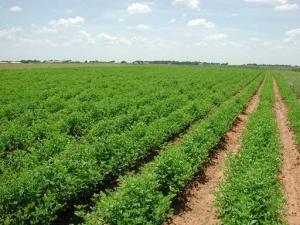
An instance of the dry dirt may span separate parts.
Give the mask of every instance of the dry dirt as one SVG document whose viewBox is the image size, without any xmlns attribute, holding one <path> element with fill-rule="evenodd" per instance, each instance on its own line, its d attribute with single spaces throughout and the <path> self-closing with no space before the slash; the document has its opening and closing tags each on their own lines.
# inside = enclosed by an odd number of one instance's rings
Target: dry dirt
<svg viewBox="0 0 300 225">
<path fill-rule="evenodd" d="M 183 198 L 186 199 L 183 209 L 179 213 L 175 213 L 169 221 L 164 224 L 183 225 L 207 225 L 218 224 L 217 212 L 214 206 L 214 196 L 213 194 L 216 190 L 217 186 L 224 176 L 223 169 L 227 155 L 231 152 L 236 153 L 240 147 L 241 144 L 240 139 L 242 133 L 245 128 L 245 123 L 252 112 L 258 107 L 259 97 L 262 86 L 261 84 L 257 92 L 252 98 L 244 112 L 240 115 L 232 127 L 227 133 L 224 138 L 224 143 L 221 148 L 216 150 L 216 154 L 213 156 L 201 175 L 201 179 L 196 180 L 186 191 Z"/>
<path fill-rule="evenodd" d="M 283 185 L 284 194 L 287 200 L 287 221 L 289 225 L 300 225 L 300 154 L 295 143 L 294 138 L 294 134 L 290 128 L 289 123 L 287 117 L 288 110 L 279 93 L 277 82 L 274 79 L 274 88 L 276 100 L 275 106 L 277 123 L 278 125 L 280 137 L 282 145 L 283 165 L 282 170 L 280 175 L 280 179 Z"/>
</svg>

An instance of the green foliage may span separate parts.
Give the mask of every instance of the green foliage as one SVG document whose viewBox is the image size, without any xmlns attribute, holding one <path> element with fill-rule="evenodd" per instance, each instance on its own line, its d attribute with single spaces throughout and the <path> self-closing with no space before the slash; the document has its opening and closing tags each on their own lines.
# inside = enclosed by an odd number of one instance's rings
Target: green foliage
<svg viewBox="0 0 300 225">
<path fill-rule="evenodd" d="M 294 92 L 299 100 L 300 96 L 300 70 L 298 69 L 299 70 L 289 71 L 278 71 L 277 74 L 277 78 L 283 79 Z"/>
<path fill-rule="evenodd" d="M 276 75 L 280 93 L 288 107 L 288 118 L 291 124 L 291 126 L 295 135 L 296 141 L 297 141 L 297 145 L 300 146 L 300 110 L 299 97 L 298 93 L 300 89 L 300 84 L 299 86 L 300 81 L 299 77 L 299 73 L 297 73 L 292 81 L 295 86 L 292 86 L 292 90 L 289 86 L 285 80 L 290 80 L 291 78 L 290 79 L 291 74 L 285 74 L 279 75 L 281 74 Z M 296 93 L 298 96 L 298 98 L 296 97 Z M 294 83 L 295 79 L 297 81 Z M 294 90 L 295 92 L 291 91 Z"/>
<path fill-rule="evenodd" d="M 195 124 L 187 134 L 183 136 L 182 141 L 178 144 L 173 144 L 166 146 L 156 158 L 151 162 L 145 165 L 139 174 L 135 175 L 130 174 L 122 178 L 121 184 L 117 190 L 107 195 L 100 195 L 100 199 L 96 199 L 96 205 L 91 213 L 83 214 L 79 214 L 84 217 L 86 224 L 109 224 L 113 225 L 146 224 L 161 224 L 171 210 L 170 201 L 179 193 L 180 193 L 208 159 L 209 152 L 218 144 L 221 138 L 231 126 L 235 119 L 244 108 L 257 87 L 260 79 L 257 79 L 248 86 L 238 95 L 230 99 L 213 110 L 204 120 L 199 123 Z M 148 200 L 146 205 L 140 203 L 141 199 L 140 193 L 146 194 L 146 200 Z M 160 214 L 152 214 L 158 207 Z"/>
<path fill-rule="evenodd" d="M 3 153 L 3 154 L 7 151 L 13 151 L 18 149 L 27 147 L 32 142 L 34 138 L 32 133 L 28 132 L 27 133 L 25 128 L 18 125 L 19 124 L 13 124 L 15 125 L 8 127 L 10 128 L 4 131 L 0 134 L 0 148 Z"/>
<path fill-rule="evenodd" d="M 154 176 L 150 173 L 145 173 L 137 179 L 133 177 L 129 176 L 125 178 L 126 181 L 115 195 L 115 198 L 121 200 L 120 204 L 116 205 L 114 199 L 102 202 L 102 206 L 105 210 L 101 213 L 102 215 L 94 216 L 90 217 L 88 224 L 94 225 L 97 224 L 101 224 L 105 221 L 110 223 L 108 224 L 131 225 L 141 225 L 162 224 L 165 212 L 169 210 L 170 203 L 170 199 L 162 194 L 159 190 L 160 186 Z M 106 195 L 100 195 L 100 202 Z M 103 215 L 103 220 L 101 219 Z"/>
<path fill-rule="evenodd" d="M 225 176 L 225 181 L 220 185 L 220 190 L 217 194 L 217 204 L 220 216 L 223 224 L 250 224 L 268 224 L 272 225 L 279 224 L 284 224 L 283 219 L 283 206 L 284 200 L 281 192 L 281 188 L 277 177 L 281 166 L 280 147 L 273 108 L 274 102 L 274 95 L 271 76 L 267 76 L 264 87 L 261 94 L 259 106 L 256 112 L 251 115 L 247 124 L 247 130 L 243 133 L 242 140 L 242 146 L 239 154 L 232 156 L 229 160 Z"/>
<path fill-rule="evenodd" d="M 95 191 L 95 187 L 114 177 L 123 175 L 138 164 L 155 150 L 161 148 L 165 142 L 180 133 L 194 121 L 204 119 L 219 107 L 225 101 L 254 80 L 260 73 L 255 70 L 232 68 L 221 70 L 213 68 L 178 67 L 104 67 L 102 68 L 73 68 L 14 70 L 1 71 L 0 81 L 0 104 L 0 141 L 2 160 L 0 164 L 0 223 L 11 220 L 12 224 L 48 224 L 55 220 L 58 212 L 67 209 L 68 203 L 79 201 L 83 193 Z M 161 176 L 159 182 L 154 178 L 155 182 L 145 195 L 156 207 L 152 209 L 152 203 L 144 206 L 153 221 L 160 222 L 170 202 L 170 193 L 175 193 L 184 186 L 191 175 L 190 171 L 195 171 L 195 164 L 189 163 L 206 158 L 198 155 L 196 150 L 202 146 L 195 146 L 191 138 L 188 148 L 194 149 L 183 154 L 181 150 L 165 166 L 162 160 L 161 169 L 168 170 L 167 175 L 157 172 L 157 177 Z M 203 134 L 211 128 L 212 135 L 219 135 L 228 128 L 229 124 L 223 121 L 209 125 L 215 120 L 211 119 L 206 130 L 198 131 Z M 227 112 L 236 113 L 243 101 L 233 101 L 230 107 L 235 109 L 221 113 L 222 119 L 227 118 Z M 219 136 L 204 136 L 210 142 L 203 145 L 207 149 L 218 142 Z M 169 194 L 166 198 L 154 199 L 159 196 L 164 196 L 161 191 Z M 163 184 L 165 175 L 170 179 L 170 183 Z M 188 172 L 181 181 L 179 173 Z M 178 159 L 182 160 L 180 166 L 175 167 Z M 149 218 L 141 215 L 141 222 Z M 12 133 L 12 127 L 18 127 L 17 131 Z M 189 152 L 195 153 L 191 159 Z M 163 190 L 162 185 L 169 186 Z M 219 131 L 219 123 L 223 130 Z M 152 198 L 152 194 L 157 196 Z"/>
</svg>

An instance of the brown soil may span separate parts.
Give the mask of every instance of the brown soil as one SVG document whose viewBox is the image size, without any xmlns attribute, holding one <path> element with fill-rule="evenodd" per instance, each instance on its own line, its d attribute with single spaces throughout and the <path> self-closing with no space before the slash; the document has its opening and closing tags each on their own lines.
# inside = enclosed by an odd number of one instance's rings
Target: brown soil
<svg viewBox="0 0 300 225">
<path fill-rule="evenodd" d="M 210 225 L 219 223 L 216 210 L 214 206 L 214 197 L 213 193 L 217 190 L 217 186 L 224 176 L 223 169 L 228 153 L 236 153 L 240 147 L 241 144 L 240 139 L 242 133 L 245 128 L 245 123 L 252 112 L 258 107 L 259 97 L 262 86 L 262 83 L 244 111 L 237 119 L 231 129 L 226 134 L 221 148 L 216 150 L 211 160 L 201 173 L 200 178 L 194 181 L 184 194 L 183 198 L 186 202 L 180 207 L 184 208 L 179 212 L 175 213 L 172 217 L 166 224 L 183 225 Z"/>
<path fill-rule="evenodd" d="M 283 165 L 282 170 L 280 175 L 280 179 L 284 187 L 283 190 L 287 200 L 287 221 L 289 225 L 300 225 L 300 154 L 295 143 L 294 138 L 293 132 L 290 128 L 289 123 L 287 117 L 288 110 L 279 93 L 277 82 L 274 79 L 274 88 L 276 100 L 275 107 L 276 113 L 276 117 L 280 135 L 281 143 L 282 143 Z"/>
</svg>

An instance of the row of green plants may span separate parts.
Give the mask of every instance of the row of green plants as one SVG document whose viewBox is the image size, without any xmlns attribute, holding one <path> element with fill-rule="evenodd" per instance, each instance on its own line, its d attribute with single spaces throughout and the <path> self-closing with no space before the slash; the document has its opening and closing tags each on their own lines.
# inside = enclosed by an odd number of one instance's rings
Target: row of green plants
<svg viewBox="0 0 300 225">
<path fill-rule="evenodd" d="M 164 117 L 175 110 L 181 108 L 188 103 L 207 94 L 208 88 L 213 89 L 221 88 L 218 84 L 222 77 L 211 76 L 204 81 L 198 83 L 198 78 L 188 82 L 182 82 L 182 84 L 169 87 L 155 93 L 151 93 L 154 89 L 145 87 L 149 83 L 145 82 L 143 89 L 148 90 L 142 95 L 134 96 L 128 99 L 124 96 L 123 101 L 128 107 L 123 107 L 122 112 L 118 112 L 118 115 L 110 114 L 111 110 L 117 105 L 114 98 L 110 99 L 115 103 L 98 106 L 97 110 L 108 108 L 107 113 L 103 114 L 101 118 L 98 122 L 93 119 L 93 102 L 84 103 L 84 106 L 88 105 L 90 107 L 83 107 L 85 111 L 74 109 L 74 112 L 66 115 L 56 113 L 55 117 L 49 113 L 49 117 L 42 120 L 35 119 L 34 123 L 29 126 L 24 126 L 19 120 L 11 121 L 11 126 L 6 126 L 4 131 L 0 133 L 0 147 L 4 152 L 5 158 L 3 158 L 0 164 L 0 171 L 11 171 L 15 172 L 26 167 L 38 164 L 50 158 L 65 148 L 65 145 L 78 142 L 78 136 L 84 136 L 80 139 L 87 139 L 88 142 L 97 141 L 104 136 L 118 132 L 119 133 L 130 128 L 139 121 L 150 122 L 157 118 Z M 161 79 L 169 85 L 165 78 Z M 95 90 L 93 89 L 89 92 L 93 93 Z M 193 86 L 191 82 L 196 82 Z M 69 107 L 74 107 L 71 103 Z"/>
<path fill-rule="evenodd" d="M 242 73 L 233 80 L 223 82 L 224 87 L 219 89 L 214 95 L 200 96 L 199 102 L 193 102 L 185 107 L 172 113 L 167 117 L 163 117 L 147 125 L 142 122 L 138 124 L 132 129 L 99 142 L 67 145 L 64 150 L 44 163 L 32 169 L 22 171 L 18 176 L 11 179 L 2 179 L 0 186 L 0 220 L 2 223 L 25 224 L 48 224 L 56 218 L 58 211 L 65 209 L 71 201 L 76 202 L 81 198 L 83 193 L 92 192 L 99 185 L 120 175 L 132 168 L 154 150 L 160 146 L 173 135 L 178 133 L 196 119 L 202 118 L 210 112 L 212 108 L 217 108 L 219 104 L 234 94 L 250 81 L 241 79 Z M 252 80 L 254 75 L 250 72 Z M 216 104 L 216 98 L 219 99 Z"/>
<path fill-rule="evenodd" d="M 27 168 L 41 163 L 51 158 L 56 154 L 63 150 L 65 146 L 79 142 L 76 138 L 71 138 L 65 133 L 55 132 L 55 126 L 52 126 L 45 121 L 44 122 L 27 130 L 29 133 L 36 130 L 36 128 L 41 126 L 42 131 L 37 128 L 37 132 L 41 131 L 45 138 L 34 143 L 22 129 L 10 129 L 2 133 L 1 141 L 7 146 L 9 143 L 18 144 L 22 140 L 26 141 L 29 145 L 26 149 L 13 152 L 13 154 L 7 154 L 0 164 L 0 170 L 5 174 L 15 173 Z M 94 141 L 99 141 L 105 137 L 113 134 L 120 133 L 140 121 L 150 122 L 161 117 L 166 116 L 174 111 L 182 108 L 190 101 L 183 96 L 178 96 L 147 106 L 142 109 L 134 109 L 124 115 L 119 116 L 115 118 L 103 120 L 93 125 L 91 129 L 86 132 L 87 139 L 89 142 Z M 75 112 L 66 119 L 64 123 L 69 124 L 73 133 L 80 133 L 86 129 L 86 125 L 91 122 L 86 115 L 87 114 Z M 58 148 L 57 149 L 57 144 L 62 147 Z"/>
<path fill-rule="evenodd" d="M 284 76 L 289 76 L 287 75 L 281 74 L 277 74 L 277 76 L 276 76 L 280 94 L 287 105 L 288 109 L 288 120 L 290 121 L 293 132 L 294 132 L 298 147 L 299 145 L 300 147 L 300 108 L 299 101 L 296 95 L 293 91 L 289 86 L 283 77 Z"/>
<path fill-rule="evenodd" d="M 160 89 L 168 89 L 176 87 L 180 88 L 192 80 L 198 82 L 202 79 L 204 83 L 207 70 L 190 69 L 186 71 L 182 71 L 182 69 L 159 68 L 150 68 L 146 71 L 141 68 L 125 68 L 121 70 L 114 68 L 107 68 L 85 69 L 78 70 L 74 69 L 48 69 L 12 71 L 1 71 L 0 78 L 2 82 L 0 84 L 0 100 L 1 106 L 0 113 L 1 127 L 7 122 L 19 117 L 24 113 L 33 112 L 38 119 L 41 112 L 42 118 L 48 115 L 42 112 L 60 111 L 66 107 L 73 111 L 80 107 L 79 103 L 96 101 L 98 103 L 97 108 L 111 101 L 115 102 L 115 106 L 119 102 L 121 107 L 127 104 L 126 96 L 131 95 L 137 97 L 148 93 L 160 91 Z M 184 80 L 185 77 L 190 79 Z"/>
<path fill-rule="evenodd" d="M 219 190 L 216 195 L 217 196 L 216 203 L 221 220 L 223 225 L 266 224 L 274 225 L 284 224 L 283 216 L 284 212 L 284 199 L 282 194 L 281 185 L 278 179 L 278 175 L 280 171 L 281 163 L 280 145 L 279 140 L 278 130 L 275 118 L 275 113 L 273 109 L 275 100 L 272 82 L 272 77 L 268 75 L 261 93 L 259 106 L 255 112 L 251 114 L 242 137 L 242 145 L 239 153 L 229 157 L 225 173 L 225 179 L 221 184 Z"/>
<path fill-rule="evenodd" d="M 137 107 L 142 107 L 158 99 L 164 100 L 178 94 L 178 90 L 174 88 L 175 91 L 169 90 L 155 91 L 155 88 L 145 88 L 145 86 L 139 85 L 144 88 L 141 90 L 130 91 L 128 85 L 126 90 L 121 91 L 116 91 L 115 96 L 111 97 L 107 94 L 103 96 L 98 100 L 97 98 L 92 101 L 82 100 L 78 100 L 77 97 L 64 101 L 58 94 L 42 101 L 38 98 L 39 104 L 37 108 L 31 109 L 26 109 L 26 111 L 15 119 L 7 122 L 3 121 L 1 125 L 0 148 L 7 152 L 26 149 L 26 147 L 31 146 L 36 142 L 37 143 L 52 133 L 66 133 L 79 139 L 96 121 L 112 117 L 121 113 L 126 113 L 127 111 Z M 91 94 L 106 93 L 106 90 L 86 87 Z M 55 108 L 59 103 L 61 106 L 60 110 L 52 111 L 44 108 L 48 105 Z M 80 122 L 77 118 L 78 117 L 82 118 Z M 187 92 L 183 88 L 182 92 Z M 17 102 L 12 102 L 13 106 Z M 37 96 L 40 93 L 36 92 Z M 148 84 L 146 81 L 144 85 Z M 121 88 L 116 90 L 123 90 Z M 22 101 L 26 103 L 27 100 Z M 111 91 L 115 89 L 111 88 Z"/>
<path fill-rule="evenodd" d="M 193 94 L 194 98 L 189 98 L 184 95 L 171 95 L 175 92 L 170 91 L 171 96 L 167 99 L 160 100 L 156 102 L 154 98 L 146 107 L 133 108 L 125 114 L 102 120 L 94 124 L 91 129 L 87 131 L 85 137 L 79 143 L 85 143 L 94 144 L 105 140 L 133 129 L 135 126 L 143 124 L 144 126 L 148 125 L 154 121 L 168 116 L 175 111 L 181 110 L 189 105 L 196 104 L 195 102 L 199 102 L 199 98 L 204 98 L 208 95 L 217 104 L 219 100 L 217 95 L 214 92 L 219 89 L 221 84 L 215 83 L 217 84 L 210 85 L 210 91 L 205 87 L 200 86 L 195 86 L 194 91 L 189 91 Z M 0 171 L 2 171 L 2 178 L 6 179 L 8 177 L 17 176 L 19 172 L 28 168 L 32 168 L 50 159 L 60 152 L 67 148 L 67 145 L 73 145 L 79 142 L 75 139 L 70 139 L 65 133 L 53 132 L 49 132 L 43 141 L 39 141 L 37 145 L 32 145 L 27 149 L 23 151 L 17 151 L 12 154 L 8 155 L 5 159 L 0 162 Z M 80 132 L 82 127 L 89 123 L 91 123 L 84 113 L 77 113 L 76 111 L 75 116 L 68 117 L 65 122 L 69 123 L 72 122 L 75 131 Z M 6 136 L 7 140 L 11 141 L 14 140 L 10 136 Z M 10 130 L 7 132 L 12 132 L 15 130 Z M 230 81 L 227 85 L 231 85 Z"/>
<path fill-rule="evenodd" d="M 172 143 L 166 146 L 154 160 L 144 166 L 138 174 L 129 174 L 123 177 L 120 182 L 120 186 L 114 191 L 102 192 L 95 198 L 95 206 L 89 214 L 79 210 L 76 215 L 82 216 L 85 220 L 85 224 L 138 225 L 149 225 L 160 224 L 165 220 L 167 215 L 172 211 L 171 204 L 175 197 L 184 190 L 188 183 L 192 180 L 194 176 L 205 164 L 208 161 L 210 152 L 217 146 L 223 136 L 230 128 L 236 119 L 246 106 L 252 96 L 255 92 L 261 80 L 261 76 L 248 86 L 237 95 L 231 98 L 210 113 L 204 120 L 199 123 L 195 124 L 187 134 L 183 136 L 180 144 Z"/>
<path fill-rule="evenodd" d="M 204 93 L 206 88 L 211 88 L 219 82 L 223 77 L 212 74 L 209 78 L 200 80 L 197 76 L 191 81 L 184 80 L 180 77 L 163 78 L 157 81 L 153 79 L 149 81 L 145 78 L 144 83 L 131 80 L 124 82 L 127 88 L 122 91 L 112 85 L 110 92 L 116 89 L 114 97 L 107 94 L 108 91 L 101 88 L 106 81 L 99 83 L 100 87 L 96 88 L 89 88 L 83 85 L 87 90 L 83 91 L 91 94 L 89 95 L 98 95 L 104 92 L 105 94 L 97 102 L 97 98 L 92 101 L 77 101 L 76 97 L 71 100 L 60 110 L 56 112 L 50 112 L 43 109 L 47 102 L 41 103 L 33 109 L 28 109 L 16 119 L 11 121 L 7 124 L 1 120 L 0 141 L 0 153 L 6 156 L 12 152 L 10 159 L 15 157 L 16 150 L 24 150 L 26 154 L 32 151 L 32 148 L 42 148 L 44 141 L 48 142 L 58 135 L 63 135 L 71 141 L 75 138 L 77 140 L 83 138 L 88 131 L 99 124 L 101 129 L 112 121 L 123 120 L 127 121 L 131 114 L 132 121 L 136 118 L 135 114 L 140 114 L 144 107 L 148 107 L 152 105 L 160 108 L 163 104 L 167 110 L 172 111 L 172 106 L 176 107 L 174 103 L 174 96 L 179 98 L 177 103 L 179 108 L 180 100 L 186 102 L 194 99 L 199 95 Z M 63 101 L 59 93 L 65 90 L 59 86 L 55 88 L 60 89 L 55 97 L 56 99 L 56 105 Z M 132 90 L 131 86 L 135 82 L 139 84 L 137 90 Z M 32 92 L 38 96 L 43 94 L 36 90 Z M 146 108 L 144 115 L 145 121 L 148 110 Z M 32 99 L 21 100 L 26 103 Z M 107 82 L 109 86 L 114 80 Z M 24 152 L 16 154 L 23 156 Z M 71 80 L 69 88 L 73 86 Z M 161 81 L 161 88 L 157 85 Z M 82 97 L 82 92 L 77 95 Z M 153 109 L 154 113 L 158 110 Z M 231 79 L 232 75 L 227 77 Z M 43 87 L 47 89 L 48 85 Z M 43 116 L 40 116 L 41 111 Z"/>
<path fill-rule="evenodd" d="M 294 92 L 298 98 L 299 100 L 300 96 L 300 81 L 299 70 L 298 72 L 294 71 L 275 71 L 277 72 L 277 76 L 283 77 L 283 78 L 286 82 L 291 88 Z"/>
</svg>

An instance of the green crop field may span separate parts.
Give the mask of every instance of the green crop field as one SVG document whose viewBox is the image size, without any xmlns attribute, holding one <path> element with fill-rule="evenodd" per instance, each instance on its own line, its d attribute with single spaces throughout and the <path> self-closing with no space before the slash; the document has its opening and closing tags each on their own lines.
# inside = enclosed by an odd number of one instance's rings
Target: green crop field
<svg viewBox="0 0 300 225">
<path fill-rule="evenodd" d="M 292 88 L 297 96 L 298 99 L 300 99 L 300 70 L 299 72 L 295 70 L 296 71 L 286 71 L 284 72 L 285 76 L 284 77 L 289 86 Z"/>
<path fill-rule="evenodd" d="M 276 101 L 273 89 L 278 83 L 279 91 L 289 111 L 288 117 L 297 142 L 300 147 L 300 107 L 296 96 L 300 97 L 300 74 L 296 72 L 273 71 L 268 69 L 237 67 L 228 67 L 125 65 L 97 64 L 92 66 L 78 65 L 67 66 L 61 65 L 2 65 L 0 69 L 0 224 L 112 224 L 125 225 L 162 224 L 172 216 L 175 201 L 187 188 L 197 174 L 207 166 L 212 153 L 224 140 L 224 136 L 234 126 L 252 98 L 257 95 L 260 99 L 256 111 L 250 115 L 241 138 L 240 154 L 229 157 L 226 167 L 225 178 L 217 192 L 215 203 L 220 221 L 224 224 L 286 224 L 285 199 L 280 182 L 277 178 L 282 166 L 280 138 L 275 115 L 274 106 Z M 257 93 L 260 86 L 262 93 Z"/>
</svg>

